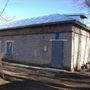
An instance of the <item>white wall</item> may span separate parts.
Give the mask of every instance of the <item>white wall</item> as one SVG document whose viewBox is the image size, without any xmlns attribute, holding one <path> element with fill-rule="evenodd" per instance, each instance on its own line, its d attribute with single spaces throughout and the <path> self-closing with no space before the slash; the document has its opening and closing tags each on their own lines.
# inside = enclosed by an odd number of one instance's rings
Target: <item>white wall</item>
<svg viewBox="0 0 90 90">
<path fill-rule="evenodd" d="M 89 32 L 79 29 L 74 27 L 73 29 L 72 38 L 72 53 L 71 66 L 72 70 L 73 68 L 76 69 L 77 67 L 78 70 L 82 68 L 80 67 L 84 65 L 82 64 L 85 64 L 90 61 L 90 55 L 89 57 L 90 51 L 90 39 Z"/>
</svg>

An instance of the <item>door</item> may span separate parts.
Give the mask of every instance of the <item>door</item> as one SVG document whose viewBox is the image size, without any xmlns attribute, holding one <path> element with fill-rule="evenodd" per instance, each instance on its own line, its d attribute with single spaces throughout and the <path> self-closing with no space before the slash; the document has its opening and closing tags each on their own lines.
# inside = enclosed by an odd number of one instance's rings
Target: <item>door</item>
<svg viewBox="0 0 90 90">
<path fill-rule="evenodd" d="M 63 46 L 64 42 L 62 41 L 52 41 L 52 67 L 58 68 L 62 68 L 63 62 Z"/>
</svg>

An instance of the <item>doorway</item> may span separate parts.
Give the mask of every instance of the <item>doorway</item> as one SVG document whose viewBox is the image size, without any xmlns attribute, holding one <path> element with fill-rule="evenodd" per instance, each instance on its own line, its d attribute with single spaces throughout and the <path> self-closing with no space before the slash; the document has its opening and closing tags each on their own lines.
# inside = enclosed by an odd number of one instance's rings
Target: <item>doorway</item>
<svg viewBox="0 0 90 90">
<path fill-rule="evenodd" d="M 63 66 L 63 50 L 64 42 L 63 41 L 59 41 L 55 40 L 57 41 L 52 41 L 52 67 L 57 68 L 62 68 Z"/>
</svg>

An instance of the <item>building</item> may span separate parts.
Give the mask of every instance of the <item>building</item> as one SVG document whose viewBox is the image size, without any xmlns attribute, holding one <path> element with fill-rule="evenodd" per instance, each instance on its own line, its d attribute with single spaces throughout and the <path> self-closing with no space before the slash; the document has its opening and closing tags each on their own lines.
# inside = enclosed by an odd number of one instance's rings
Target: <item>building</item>
<svg viewBox="0 0 90 90">
<path fill-rule="evenodd" d="M 54 14 L 56 15 L 52 15 L 35 18 L 18 21 L 2 26 L 0 26 L 0 53 L 3 54 L 3 60 L 5 60 L 11 62 L 15 62 L 27 64 L 32 65 L 36 65 L 50 67 L 64 69 L 71 70 L 75 70 L 75 69 L 79 70 L 83 67 L 82 66 L 90 62 L 90 32 L 87 26 L 83 24 L 81 20 L 84 18 L 87 18 L 83 15 L 76 15 L 79 17 L 77 18 L 72 15 L 66 15 Z"/>
</svg>

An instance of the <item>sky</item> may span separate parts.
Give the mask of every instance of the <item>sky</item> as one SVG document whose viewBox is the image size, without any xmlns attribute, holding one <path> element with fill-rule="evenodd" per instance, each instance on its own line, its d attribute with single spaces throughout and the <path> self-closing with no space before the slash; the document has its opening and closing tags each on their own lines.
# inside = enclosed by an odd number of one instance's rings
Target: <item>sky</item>
<svg viewBox="0 0 90 90">
<path fill-rule="evenodd" d="M 58 14 L 56 13 L 63 14 L 68 14 L 83 13 L 87 13 L 87 10 L 86 9 L 84 10 L 76 6 L 78 5 L 74 2 L 72 1 L 74 0 L 9 0 L 8 6 L 7 7 L 2 15 L 3 17 L 7 18 L 7 21 L 3 20 L 2 22 L 4 22 L 16 20 L 28 18 L 41 16 L 53 14 Z M 1 12 L 7 0 L 0 0 L 0 10 Z"/>
</svg>

